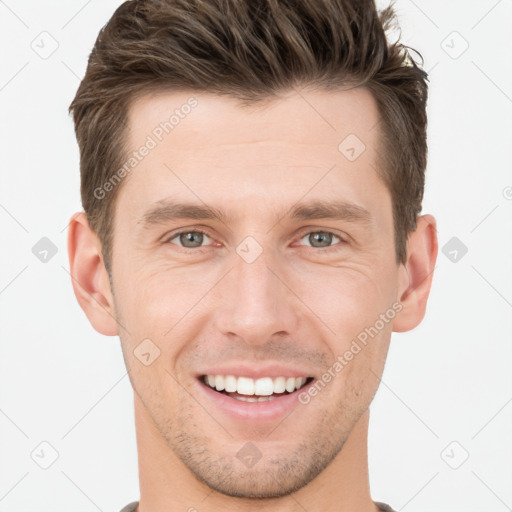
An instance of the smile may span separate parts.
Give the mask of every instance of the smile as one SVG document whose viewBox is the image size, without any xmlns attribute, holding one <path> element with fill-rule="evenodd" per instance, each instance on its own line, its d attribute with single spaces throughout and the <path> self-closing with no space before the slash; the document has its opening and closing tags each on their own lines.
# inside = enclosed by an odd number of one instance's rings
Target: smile
<svg viewBox="0 0 512 512">
<path fill-rule="evenodd" d="M 267 402 L 294 393 L 311 382 L 314 377 L 289 377 L 281 376 L 273 378 L 269 377 L 264 377 L 256 379 L 244 376 L 224 375 L 203 375 L 200 379 L 203 383 L 218 392 L 240 401 L 249 402 Z"/>
</svg>

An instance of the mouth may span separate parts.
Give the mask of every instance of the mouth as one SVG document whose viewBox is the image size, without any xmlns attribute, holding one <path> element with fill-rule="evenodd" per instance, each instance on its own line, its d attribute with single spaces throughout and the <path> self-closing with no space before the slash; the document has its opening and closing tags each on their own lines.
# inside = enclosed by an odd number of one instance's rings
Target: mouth
<svg viewBox="0 0 512 512">
<path fill-rule="evenodd" d="M 275 377 L 262 377 L 255 379 L 246 376 L 224 375 L 200 375 L 199 380 L 203 385 L 217 393 L 238 401 L 244 402 L 255 403 L 268 402 L 296 394 L 312 382 L 315 378 L 310 376 L 294 377 L 281 376 Z"/>
</svg>

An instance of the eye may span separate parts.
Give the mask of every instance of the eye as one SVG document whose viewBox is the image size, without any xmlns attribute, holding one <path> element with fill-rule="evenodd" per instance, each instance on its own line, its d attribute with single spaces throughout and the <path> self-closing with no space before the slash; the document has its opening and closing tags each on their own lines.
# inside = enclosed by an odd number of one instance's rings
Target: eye
<svg viewBox="0 0 512 512">
<path fill-rule="evenodd" d="M 200 248 L 205 240 L 205 238 L 209 239 L 210 238 L 207 233 L 201 230 L 195 229 L 196 230 L 184 231 L 178 232 L 173 234 L 171 238 L 167 238 L 166 243 L 172 243 L 173 240 L 177 239 L 179 243 L 175 244 L 182 247 L 188 249 Z"/>
<path fill-rule="evenodd" d="M 303 236 L 300 240 L 306 239 L 310 247 L 317 248 L 336 248 L 332 245 L 333 239 L 337 239 L 338 241 L 343 242 L 341 238 L 333 233 L 328 231 L 312 231 Z"/>
<path fill-rule="evenodd" d="M 198 249 L 204 247 L 203 243 L 213 239 L 204 231 L 197 228 L 193 230 L 183 230 L 170 235 L 165 241 L 165 243 L 172 243 L 185 249 Z M 306 240 L 309 247 L 327 250 L 332 249 L 337 249 L 336 244 L 337 244 L 336 240 L 339 242 L 346 242 L 340 236 L 328 231 L 310 231 L 301 237 L 300 240 Z"/>
</svg>

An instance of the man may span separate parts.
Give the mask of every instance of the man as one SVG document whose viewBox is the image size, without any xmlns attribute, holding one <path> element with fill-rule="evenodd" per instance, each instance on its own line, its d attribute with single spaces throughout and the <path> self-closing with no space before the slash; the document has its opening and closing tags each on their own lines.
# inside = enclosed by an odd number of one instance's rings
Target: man
<svg viewBox="0 0 512 512">
<path fill-rule="evenodd" d="M 122 512 L 261 510 L 272 512 L 373 512 L 393 509 L 370 498 L 367 461 L 368 411 L 382 374 L 392 331 L 407 331 L 417 326 L 424 316 L 437 254 L 435 218 L 421 213 L 426 161 L 426 75 L 399 43 L 389 44 L 384 32 L 393 19 L 391 8 L 379 14 L 371 0 L 151 0 L 124 2 L 100 33 L 72 107 L 81 160 L 81 191 L 84 211 L 72 217 L 69 233 L 70 264 L 75 295 L 94 328 L 107 336 L 119 335 L 134 394 L 141 499 L 125 507 Z"/>
</svg>

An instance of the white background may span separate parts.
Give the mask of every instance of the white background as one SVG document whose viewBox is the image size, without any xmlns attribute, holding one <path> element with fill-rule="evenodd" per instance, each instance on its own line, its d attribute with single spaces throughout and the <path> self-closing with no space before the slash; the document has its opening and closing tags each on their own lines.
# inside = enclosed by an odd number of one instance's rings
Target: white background
<svg viewBox="0 0 512 512">
<path fill-rule="evenodd" d="M 399 0 L 397 4 L 404 42 L 422 52 L 430 75 L 429 122 L 429 160 L 424 211 L 437 217 L 440 249 L 456 236 L 469 250 L 454 263 L 440 250 L 426 319 L 415 331 L 393 336 L 386 368 L 372 408 L 369 441 L 369 462 L 372 497 L 403 511 L 503 512 L 512 509 L 512 374 L 511 370 L 512 248 L 512 170 L 512 1 Z M 0 267 L 0 511 L 115 511 L 139 497 L 132 391 L 122 358 L 119 339 L 101 336 L 93 330 L 72 294 L 66 248 L 67 224 L 73 212 L 80 210 L 78 151 L 67 109 L 76 91 L 98 31 L 120 3 L 116 0 L 30 1 L 0 0 L 0 104 L 1 108 Z M 58 460 L 45 471 L 30 456 L 46 440 L 58 453 Z M 44 264 L 31 251 L 41 237 L 48 237 L 56 246 L 57 254 Z M 43 37 L 46 50 L 59 43 L 55 52 L 44 60 L 33 50 Z M 47 458 L 51 450 L 43 446 Z"/>
</svg>

